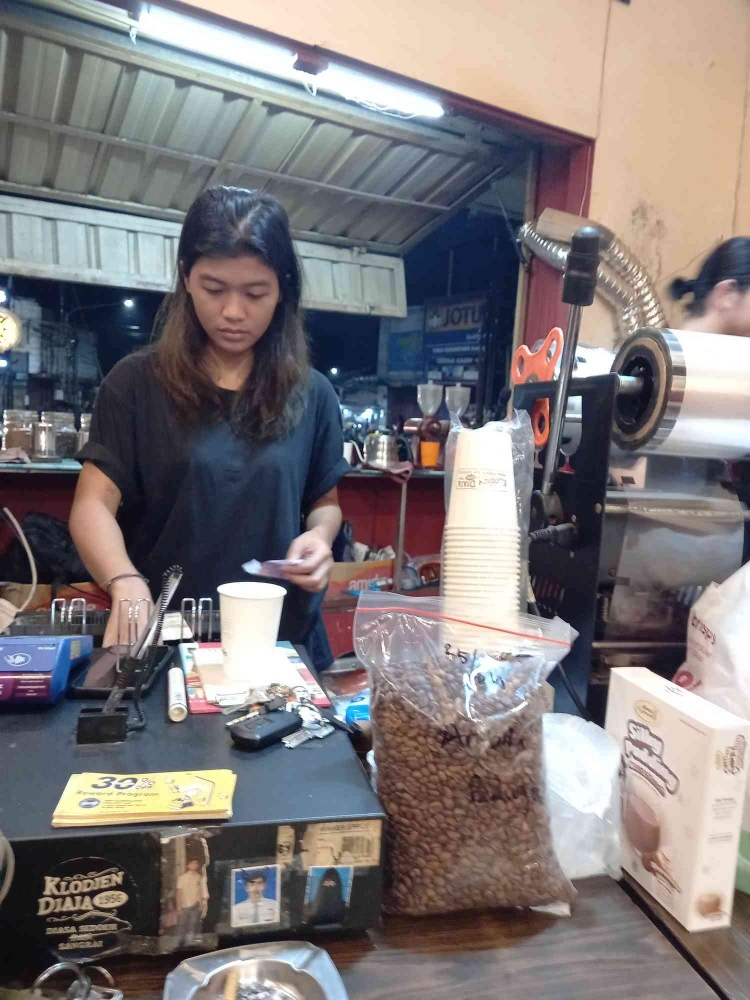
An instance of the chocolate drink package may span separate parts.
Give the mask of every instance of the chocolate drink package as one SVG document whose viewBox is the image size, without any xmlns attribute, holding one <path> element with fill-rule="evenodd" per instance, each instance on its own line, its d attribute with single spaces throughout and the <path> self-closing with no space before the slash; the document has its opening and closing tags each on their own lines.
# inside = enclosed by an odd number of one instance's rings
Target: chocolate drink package
<svg viewBox="0 0 750 1000">
<path fill-rule="evenodd" d="M 748 764 L 750 723 L 644 668 L 619 668 L 611 670 L 605 729 L 616 739 L 621 749 L 622 867 L 690 932 L 728 926 L 731 921 L 737 855 Z"/>
<path fill-rule="evenodd" d="M 571 904 L 575 894 L 555 855 L 545 797 L 542 718 L 545 707 L 542 685 L 551 669 L 568 651 L 575 634 L 562 620 L 549 621 L 520 615 L 504 629 L 465 622 L 453 623 L 439 598 L 404 598 L 391 594 L 362 593 L 359 600 L 354 629 L 357 656 L 368 667 L 378 792 L 389 819 L 385 908 L 387 912 L 415 915 L 497 907 Z M 464 635 L 468 624 L 475 628 L 478 648 L 467 650 L 452 641 L 454 623 Z"/>
</svg>

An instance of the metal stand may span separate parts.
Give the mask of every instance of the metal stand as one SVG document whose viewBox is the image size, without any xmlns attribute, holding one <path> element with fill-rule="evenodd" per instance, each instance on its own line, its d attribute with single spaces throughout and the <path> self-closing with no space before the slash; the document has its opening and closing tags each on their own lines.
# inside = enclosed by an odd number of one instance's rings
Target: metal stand
<svg viewBox="0 0 750 1000">
<path fill-rule="evenodd" d="M 393 587 L 394 591 L 400 591 L 402 578 L 406 513 L 407 501 L 408 479 L 401 483 L 400 505 L 395 560 L 393 579 Z"/>
<path fill-rule="evenodd" d="M 538 606 L 545 617 L 560 616 L 578 631 L 579 636 L 565 660 L 566 671 L 581 700 L 586 703 L 590 676 L 599 576 L 599 566 L 608 473 L 612 424 L 619 383 L 616 373 L 571 380 L 569 394 L 582 398 L 581 442 L 573 458 L 574 474 L 556 471 L 551 482 L 567 520 L 575 524 L 578 534 L 573 548 L 539 542 L 530 546 L 529 573 Z M 536 399 L 553 397 L 556 392 L 557 382 L 517 384 L 514 391 L 515 408 L 530 411 Z M 549 680 L 556 689 L 556 711 L 578 714 L 558 675 L 554 673 Z M 535 486 L 541 480 L 541 470 L 536 470 Z"/>
</svg>

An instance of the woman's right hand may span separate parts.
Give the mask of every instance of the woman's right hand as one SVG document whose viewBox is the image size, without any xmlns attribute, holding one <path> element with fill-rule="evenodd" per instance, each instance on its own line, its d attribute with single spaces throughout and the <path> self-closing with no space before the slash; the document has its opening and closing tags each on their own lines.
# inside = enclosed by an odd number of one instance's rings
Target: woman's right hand
<svg viewBox="0 0 750 1000">
<path fill-rule="evenodd" d="M 138 577 L 133 577 L 117 581 L 112 586 L 110 591 L 111 603 L 111 610 L 103 641 L 104 648 L 119 644 L 132 644 L 138 639 L 145 629 L 153 607 L 153 598 L 146 582 Z M 141 604 L 139 608 L 138 622 L 134 620 L 137 600 L 148 600 L 149 605 Z M 123 600 L 129 600 L 132 615 L 129 629 L 128 627 L 128 604 L 120 605 Z"/>
</svg>

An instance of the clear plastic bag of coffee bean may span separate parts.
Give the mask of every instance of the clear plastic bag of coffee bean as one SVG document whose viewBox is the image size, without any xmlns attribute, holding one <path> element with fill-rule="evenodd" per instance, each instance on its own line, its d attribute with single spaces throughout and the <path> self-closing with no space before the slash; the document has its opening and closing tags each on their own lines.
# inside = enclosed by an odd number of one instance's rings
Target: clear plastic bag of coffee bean
<svg viewBox="0 0 750 1000">
<path fill-rule="evenodd" d="M 545 798 L 542 719 L 544 708 L 541 686 L 553 667 L 567 653 L 577 633 L 559 619 L 549 621 L 522 615 L 502 629 L 461 621 L 459 633 L 441 600 L 364 592 L 360 597 L 354 627 L 356 653 L 370 671 L 372 720 L 379 795 L 389 819 L 385 906 L 386 912 L 415 915 L 500 907 L 535 907 L 571 903 L 576 893 L 563 873 L 554 850 Z M 474 636 L 473 649 L 464 648 L 452 641 L 455 634 Z"/>
</svg>

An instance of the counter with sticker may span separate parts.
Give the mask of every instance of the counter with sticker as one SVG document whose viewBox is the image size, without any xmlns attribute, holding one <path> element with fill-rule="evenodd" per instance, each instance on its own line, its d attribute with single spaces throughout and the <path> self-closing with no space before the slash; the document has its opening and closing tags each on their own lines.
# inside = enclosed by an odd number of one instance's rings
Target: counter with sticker
<svg viewBox="0 0 750 1000">
<path fill-rule="evenodd" d="M 16 871 L 11 890 L 0 911 L 0 946 L 14 954 L 40 945 L 53 948 L 60 958 L 99 959 L 122 953 L 160 953 L 191 949 L 209 950 L 262 936 L 366 929 L 378 921 L 384 815 L 346 733 L 339 731 L 291 750 L 279 743 L 252 754 L 239 750 L 230 740 L 222 714 L 191 715 L 178 726 L 166 719 L 166 689 L 148 697 L 148 726 L 119 744 L 77 745 L 74 737 L 80 702 L 65 700 L 50 710 L 19 710 L 0 717 L 0 824 L 16 853 Z M 176 772 L 225 769 L 237 775 L 230 820 L 192 818 L 190 804 L 176 812 L 175 821 L 53 829 L 52 815 L 72 775 L 117 776 Z"/>
</svg>

